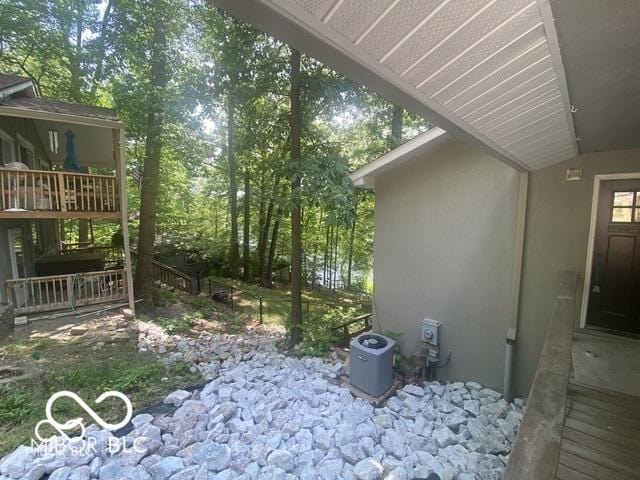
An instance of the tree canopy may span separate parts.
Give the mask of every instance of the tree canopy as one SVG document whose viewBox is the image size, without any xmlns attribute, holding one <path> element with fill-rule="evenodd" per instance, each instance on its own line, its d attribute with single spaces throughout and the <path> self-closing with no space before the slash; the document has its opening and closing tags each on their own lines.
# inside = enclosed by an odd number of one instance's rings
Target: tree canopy
<svg viewBox="0 0 640 480">
<path fill-rule="evenodd" d="M 31 76 L 40 95 L 115 108 L 126 127 L 131 232 L 140 254 L 136 287 L 149 297 L 144 280 L 152 254 L 162 245 L 199 255 L 209 272 L 272 286 L 274 270 L 292 267 L 302 287 L 367 290 L 371 288 L 374 195 L 354 191 L 347 174 L 429 127 L 426 123 L 310 57 L 300 54 L 298 68 L 292 68 L 297 52 L 205 2 L 180 0 L 24 0 L 0 3 L 0 71 Z"/>
</svg>

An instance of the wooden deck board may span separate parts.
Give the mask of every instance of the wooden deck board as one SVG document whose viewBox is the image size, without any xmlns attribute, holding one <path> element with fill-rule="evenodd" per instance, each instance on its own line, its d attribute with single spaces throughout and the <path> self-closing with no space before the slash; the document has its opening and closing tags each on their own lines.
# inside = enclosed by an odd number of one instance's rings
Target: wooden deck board
<svg viewBox="0 0 640 480">
<path fill-rule="evenodd" d="M 557 480 L 607 480 L 611 479 L 628 480 L 640 480 L 640 423 L 640 398 L 608 391 L 581 386 L 570 382 L 568 386 L 567 413 L 563 430 L 559 463 L 556 473 Z"/>
</svg>

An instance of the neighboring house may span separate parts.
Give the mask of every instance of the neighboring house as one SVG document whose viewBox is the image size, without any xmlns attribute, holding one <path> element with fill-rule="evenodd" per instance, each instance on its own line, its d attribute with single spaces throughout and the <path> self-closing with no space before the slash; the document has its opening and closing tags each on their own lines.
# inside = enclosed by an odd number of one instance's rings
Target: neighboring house
<svg viewBox="0 0 640 480">
<path fill-rule="evenodd" d="M 126 192 L 123 126 L 112 110 L 38 97 L 29 78 L 0 74 L 0 252 L 0 301 L 13 304 L 17 315 L 67 309 L 107 302 L 133 304 L 131 273 L 126 217 Z M 121 229 L 123 239 L 120 246 L 83 244 L 69 245 L 60 236 L 60 221 L 94 220 L 113 221 Z M 74 160 L 83 170 L 63 168 L 72 141 L 75 152 Z"/>
<path fill-rule="evenodd" d="M 574 0 L 389 1 L 321 0 L 218 0 L 214 3 L 371 88 L 397 104 L 439 125 L 351 175 L 355 185 L 376 190 L 374 327 L 403 333 L 402 351 L 411 355 L 419 341 L 423 318 L 442 321 L 438 375 L 444 379 L 473 380 L 508 389 L 512 364 L 516 393 L 525 394 L 530 388 L 556 301 L 562 271 L 579 273 L 576 327 L 595 327 L 625 334 L 638 334 L 640 305 L 640 86 L 636 79 L 640 68 L 639 8 L 633 1 L 605 2 Z"/>
</svg>

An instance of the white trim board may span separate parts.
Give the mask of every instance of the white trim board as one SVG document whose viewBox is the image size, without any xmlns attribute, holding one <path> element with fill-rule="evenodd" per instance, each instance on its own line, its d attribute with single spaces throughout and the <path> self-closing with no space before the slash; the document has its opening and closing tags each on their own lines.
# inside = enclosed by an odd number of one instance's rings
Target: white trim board
<svg viewBox="0 0 640 480">
<path fill-rule="evenodd" d="M 381 173 L 397 166 L 428 151 L 435 146 L 452 137 L 447 132 L 440 128 L 436 127 L 430 129 L 425 132 L 402 144 L 385 154 L 350 174 L 350 178 L 356 187 L 367 189 L 373 189 L 375 186 L 375 177 Z"/>
<path fill-rule="evenodd" d="M 602 174 L 594 175 L 594 185 L 592 201 L 588 242 L 586 264 L 584 278 L 583 293 L 581 307 L 579 327 L 586 328 L 586 321 L 588 310 L 589 298 L 593 264 L 593 259 L 597 221 L 598 204 L 600 189 L 600 185 L 602 181 L 615 180 L 640 179 L 640 172 L 636 173 Z"/>
</svg>

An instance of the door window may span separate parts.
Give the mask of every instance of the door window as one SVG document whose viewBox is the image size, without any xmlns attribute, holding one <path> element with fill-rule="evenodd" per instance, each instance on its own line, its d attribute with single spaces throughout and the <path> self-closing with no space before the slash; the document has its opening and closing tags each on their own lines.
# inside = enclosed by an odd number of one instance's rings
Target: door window
<svg viewBox="0 0 640 480">
<path fill-rule="evenodd" d="M 640 191 L 617 191 L 613 193 L 612 211 L 611 212 L 610 219 L 612 223 L 640 223 Z"/>
</svg>

